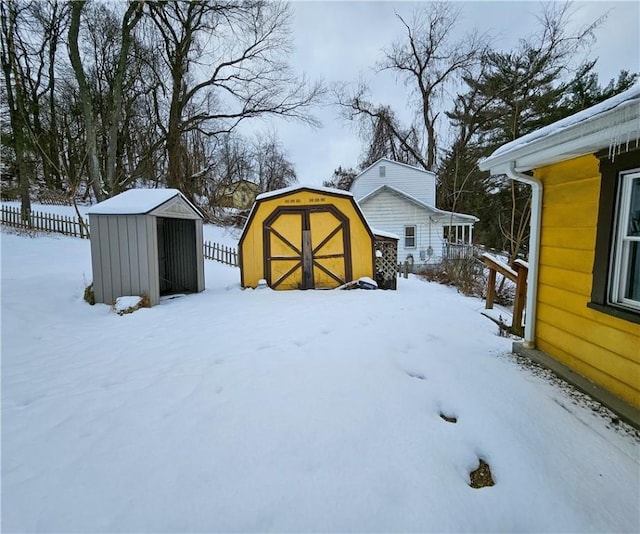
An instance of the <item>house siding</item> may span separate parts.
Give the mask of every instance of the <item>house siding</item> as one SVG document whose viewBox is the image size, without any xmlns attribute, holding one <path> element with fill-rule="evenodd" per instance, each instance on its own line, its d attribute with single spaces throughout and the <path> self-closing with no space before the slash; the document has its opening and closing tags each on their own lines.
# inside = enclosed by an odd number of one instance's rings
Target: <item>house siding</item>
<svg viewBox="0 0 640 534">
<path fill-rule="evenodd" d="M 389 191 L 385 190 L 362 203 L 361 208 L 368 222 L 373 228 L 382 230 L 396 234 L 400 238 L 398 244 L 398 260 L 403 263 L 409 255 L 413 256 L 415 266 L 438 262 L 442 259 L 443 239 L 443 222 L 434 216 L 430 216 L 429 211 Z M 405 226 L 416 226 L 416 247 L 405 248 Z M 428 256 L 428 246 L 432 246 L 433 254 Z M 424 254 L 424 261 L 419 257 L 422 250 Z"/>
<path fill-rule="evenodd" d="M 392 161 L 383 159 L 378 161 L 369 168 L 362 172 L 352 184 L 351 191 L 357 201 L 382 185 L 390 185 L 431 206 L 435 206 L 435 174 Z M 385 166 L 385 176 L 381 178 L 379 168 L 381 166 Z"/>
<path fill-rule="evenodd" d="M 536 327 L 538 348 L 635 406 L 640 406 L 640 325 L 587 308 L 591 296 L 600 188 L 599 161 L 594 155 L 588 155 L 538 169 L 534 173 L 544 186 L 540 246 L 540 264 L 538 285 Z"/>
</svg>

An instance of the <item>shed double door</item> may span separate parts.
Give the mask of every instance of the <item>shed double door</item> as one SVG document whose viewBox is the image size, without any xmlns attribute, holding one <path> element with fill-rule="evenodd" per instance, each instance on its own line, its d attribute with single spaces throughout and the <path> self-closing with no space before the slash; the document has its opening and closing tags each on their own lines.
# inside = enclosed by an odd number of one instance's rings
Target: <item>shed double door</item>
<svg viewBox="0 0 640 534">
<path fill-rule="evenodd" d="M 348 219 L 333 206 L 315 206 L 302 208 L 290 207 L 279 207 L 264 223 L 265 274 L 270 287 L 276 289 L 309 289 L 334 288 L 351 280 L 351 257 Z"/>
</svg>

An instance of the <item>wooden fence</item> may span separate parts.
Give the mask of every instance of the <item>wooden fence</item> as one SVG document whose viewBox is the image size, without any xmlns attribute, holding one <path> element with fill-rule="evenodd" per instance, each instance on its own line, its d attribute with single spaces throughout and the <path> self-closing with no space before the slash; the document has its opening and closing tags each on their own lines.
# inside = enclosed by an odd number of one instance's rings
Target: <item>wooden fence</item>
<svg viewBox="0 0 640 534">
<path fill-rule="evenodd" d="M 84 238 L 90 238 L 88 220 L 84 220 L 84 227 L 77 217 L 68 216 L 37 212 L 32 212 L 29 220 L 23 220 L 20 207 L 1 206 L 1 223 L 8 226 L 22 229 L 58 233 L 69 236 Z M 204 258 L 235 267 L 239 267 L 238 254 L 235 248 L 221 245 L 217 243 L 206 241 L 203 245 Z"/>
<path fill-rule="evenodd" d="M 235 267 L 239 267 L 238 258 L 238 254 L 236 249 L 207 241 L 208 242 L 204 242 L 204 258 L 220 262 L 221 263 Z"/>
<path fill-rule="evenodd" d="M 84 238 L 89 238 L 89 229 L 88 222 L 84 220 L 84 226 L 77 217 L 45 213 L 33 211 L 28 219 L 23 219 L 20 207 L 1 206 L 1 220 L 2 224 L 12 227 L 47 232 L 58 233 L 70 236 Z"/>
</svg>

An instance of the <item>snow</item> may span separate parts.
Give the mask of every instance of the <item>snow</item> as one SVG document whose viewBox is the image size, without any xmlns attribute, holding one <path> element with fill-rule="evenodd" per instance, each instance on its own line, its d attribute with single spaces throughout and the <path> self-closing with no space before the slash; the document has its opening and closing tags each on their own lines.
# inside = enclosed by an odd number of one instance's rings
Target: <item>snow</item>
<svg viewBox="0 0 640 534">
<path fill-rule="evenodd" d="M 241 290 L 238 269 L 206 261 L 206 289 L 119 317 L 108 305 L 89 305 L 81 299 L 91 272 L 89 241 L 59 236 L 22 237 L 2 230 L 2 529 L 6 532 L 374 532 L 517 532 L 640 532 L 640 458 L 638 436 L 621 423 L 615 429 L 606 413 L 596 413 L 580 396 L 519 364 L 508 354 L 512 341 L 498 336 L 496 325 L 481 315 L 483 301 L 462 296 L 453 289 L 413 277 L 398 279 L 398 291 L 305 291 Z M 482 490 L 469 488 L 469 475 L 481 457 L 490 465 L 496 485 Z M 442 420 L 440 413 L 458 418 L 455 424 Z"/>
<path fill-rule="evenodd" d="M 122 296 L 117 298 L 114 304 L 114 311 L 121 314 L 131 310 L 140 304 L 142 300 L 142 296 Z"/>
<path fill-rule="evenodd" d="M 259 194 L 256 198 L 256 200 L 260 200 L 294 192 L 301 190 L 308 189 L 315 191 L 329 193 L 342 196 L 353 197 L 351 192 L 339 189 L 313 185 L 298 184 Z"/>
<path fill-rule="evenodd" d="M 130 214 L 144 214 L 163 204 L 169 200 L 177 196 L 183 196 L 178 189 L 131 189 L 92 206 L 87 212 L 90 214 L 115 214 L 119 215 Z"/>
<path fill-rule="evenodd" d="M 398 235 L 387 231 L 378 229 L 376 228 L 370 227 L 372 233 L 376 236 L 382 237 L 386 237 L 392 239 L 398 240 L 400 239 Z"/>
</svg>

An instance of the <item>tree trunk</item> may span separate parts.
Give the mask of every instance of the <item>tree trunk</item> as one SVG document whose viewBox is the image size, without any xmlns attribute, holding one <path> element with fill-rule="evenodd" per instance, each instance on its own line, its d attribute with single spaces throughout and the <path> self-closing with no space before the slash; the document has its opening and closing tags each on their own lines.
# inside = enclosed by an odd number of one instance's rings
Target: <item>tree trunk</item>
<svg viewBox="0 0 640 534">
<path fill-rule="evenodd" d="M 71 3 L 71 16 L 68 41 L 70 61 L 79 87 L 79 99 L 81 104 L 83 117 L 85 125 L 86 148 L 88 167 L 88 174 L 91 187 L 97 200 L 100 201 L 104 199 L 104 195 L 102 191 L 102 180 L 97 148 L 95 121 L 92 98 L 80 57 L 78 42 L 81 12 L 87 0 L 79 0 Z"/>
<path fill-rule="evenodd" d="M 120 192 L 120 185 L 117 176 L 117 163 L 119 128 L 120 118 L 122 114 L 123 102 L 123 82 L 126 69 L 129 51 L 131 44 L 131 32 L 142 16 L 142 3 L 132 2 L 129 6 L 123 18 L 121 32 L 121 45 L 112 94 L 112 105 L 108 135 L 107 159 L 105 184 L 111 195 Z"/>
<path fill-rule="evenodd" d="M 15 6 L 8 6 L 3 3 L 0 7 L 0 11 L 3 40 L 1 59 L 6 89 L 7 105 L 9 109 L 10 119 L 14 137 L 14 149 L 19 181 L 19 189 L 21 200 L 21 215 L 23 220 L 30 221 L 31 206 L 30 201 L 30 188 L 29 171 L 26 154 L 27 138 L 25 133 L 26 109 L 23 82 L 16 55 L 14 36 L 15 28 Z M 7 6 L 10 11 L 8 15 L 5 10 Z"/>
</svg>

